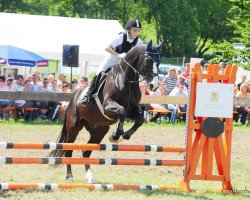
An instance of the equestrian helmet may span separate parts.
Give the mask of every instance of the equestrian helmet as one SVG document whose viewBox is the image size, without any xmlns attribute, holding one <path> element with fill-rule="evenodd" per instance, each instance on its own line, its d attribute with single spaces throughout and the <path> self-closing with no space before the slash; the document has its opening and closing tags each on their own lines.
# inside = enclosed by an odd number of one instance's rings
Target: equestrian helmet
<svg viewBox="0 0 250 200">
<path fill-rule="evenodd" d="M 137 29 L 141 29 L 142 28 L 141 23 L 138 19 L 129 19 L 126 24 L 126 29 L 134 28 Z"/>
</svg>

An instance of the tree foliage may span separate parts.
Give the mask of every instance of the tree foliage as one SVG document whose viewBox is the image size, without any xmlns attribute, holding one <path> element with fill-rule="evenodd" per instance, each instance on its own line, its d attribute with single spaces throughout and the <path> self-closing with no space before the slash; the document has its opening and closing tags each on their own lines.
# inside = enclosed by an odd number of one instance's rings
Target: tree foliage
<svg viewBox="0 0 250 200">
<path fill-rule="evenodd" d="M 144 28 L 141 32 L 140 37 L 147 41 L 151 39 L 156 43 L 165 40 L 166 44 L 165 56 L 170 57 L 177 57 L 181 56 L 192 57 L 201 57 L 214 51 L 221 51 L 223 56 L 218 59 L 231 60 L 237 56 L 250 58 L 248 48 L 241 52 L 234 50 L 232 43 L 237 42 L 242 42 L 249 46 L 250 44 L 250 2 L 245 0 L 151 0 L 0 0 L 0 12 L 19 13 L 27 13 L 37 15 L 61 16 L 83 18 L 106 19 L 113 19 L 118 20 L 124 27 L 128 18 L 139 18 L 142 22 Z"/>
</svg>

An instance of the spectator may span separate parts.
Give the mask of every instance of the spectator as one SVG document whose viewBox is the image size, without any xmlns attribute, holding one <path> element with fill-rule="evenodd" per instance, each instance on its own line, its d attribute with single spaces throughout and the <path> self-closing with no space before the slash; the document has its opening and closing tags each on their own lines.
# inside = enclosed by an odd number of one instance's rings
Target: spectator
<svg viewBox="0 0 250 200">
<path fill-rule="evenodd" d="M 31 82 L 34 80 L 31 78 L 33 78 L 32 74 L 28 74 L 26 80 L 29 80 Z"/>
<path fill-rule="evenodd" d="M 142 95 L 150 95 L 150 94 L 147 89 L 147 82 L 145 81 L 143 81 L 139 83 L 139 87 Z M 151 109 L 153 108 L 149 105 L 151 104 L 139 104 L 140 107 L 142 111 L 144 118 L 147 119 L 147 110 Z"/>
<path fill-rule="evenodd" d="M 41 82 L 41 72 L 39 71 L 34 71 L 33 75 L 34 73 L 38 78 L 38 82 Z"/>
<path fill-rule="evenodd" d="M 60 74 L 58 77 L 58 81 L 57 82 L 58 88 L 62 90 L 63 89 L 63 85 L 66 81 L 66 76 L 64 74 Z"/>
<path fill-rule="evenodd" d="M 241 84 L 246 83 L 247 77 L 246 75 L 242 75 L 241 77 L 241 81 L 242 82 L 238 83 L 238 88 L 240 91 Z"/>
<path fill-rule="evenodd" d="M 64 120 L 65 113 L 68 105 L 70 103 L 67 101 L 63 101 L 59 103 L 61 103 L 61 106 L 59 110 L 60 113 L 58 117 L 60 121 L 61 120 Z M 63 88 L 62 92 L 65 93 L 69 93 L 71 92 L 69 84 L 66 82 L 64 83 L 62 88 Z"/>
<path fill-rule="evenodd" d="M 74 93 L 79 87 L 79 85 L 77 79 L 73 79 L 71 85 L 72 85 L 72 89 Z"/>
<path fill-rule="evenodd" d="M 25 109 L 23 110 L 24 116 L 24 120 L 26 121 L 30 121 L 34 120 L 35 116 L 35 111 L 28 111 Z M 35 107 L 35 103 L 33 101 L 29 100 L 20 100 L 20 102 L 23 101 L 23 102 L 24 103 L 20 104 L 19 108 L 33 108 Z M 30 92 L 30 80 L 25 80 L 24 85 L 24 86 L 18 89 L 18 91 L 29 92 Z"/>
<path fill-rule="evenodd" d="M 49 102 L 48 105 L 49 110 L 48 111 L 48 119 L 53 120 L 51 121 L 55 121 L 58 117 L 58 109 L 60 108 L 61 104 L 62 103 L 56 102 Z M 55 80 L 53 81 L 52 82 L 52 87 L 48 89 L 48 92 L 61 93 L 62 91 L 58 88 L 57 83 L 57 81 Z"/>
<path fill-rule="evenodd" d="M 10 88 L 5 82 L 5 76 L 1 75 L 0 76 L 0 91 L 9 91 L 10 89 Z M 0 108 L 5 107 L 12 107 L 14 104 L 14 102 L 10 100 L 6 99 L 0 99 Z M 4 118 L 8 120 L 9 118 L 10 111 L 2 111 L 1 109 L 0 113 L 1 117 L 2 120 Z M 7 82 L 10 82 L 8 78 L 7 76 Z M 13 79 L 12 77 L 12 81 L 13 83 Z"/>
<path fill-rule="evenodd" d="M 190 63 L 186 63 L 185 66 L 185 70 L 182 74 L 182 77 L 186 80 L 188 81 L 190 78 Z"/>
<path fill-rule="evenodd" d="M 171 96 L 183 97 L 187 97 L 188 95 L 188 94 L 185 90 L 185 85 L 181 83 L 179 83 L 177 87 L 178 89 L 171 92 L 170 95 Z M 177 108 L 177 113 L 182 112 L 186 112 L 187 110 L 187 104 L 177 104 L 175 105 Z M 186 119 L 186 114 L 183 114 L 182 117 L 184 118 L 182 118 L 185 123 Z"/>
<path fill-rule="evenodd" d="M 52 87 L 48 88 L 48 92 L 61 93 L 62 91 L 62 90 L 58 88 L 57 82 L 58 81 L 54 80 L 52 82 Z"/>
<path fill-rule="evenodd" d="M 245 125 L 246 123 L 246 121 L 248 113 L 249 106 L 241 106 L 237 107 L 238 116 L 239 115 L 241 115 L 241 117 L 240 121 L 242 125 Z M 240 91 L 236 94 L 236 97 L 241 98 L 250 98 L 250 93 L 248 91 L 248 87 L 249 87 L 246 83 L 242 83 L 240 87 Z M 240 118 L 236 118 L 235 121 L 237 123 L 239 119 Z"/>
<path fill-rule="evenodd" d="M 219 72 L 220 74 L 224 74 L 225 69 L 226 67 L 226 63 L 224 62 L 220 62 L 219 65 Z"/>
<path fill-rule="evenodd" d="M 13 86 L 12 85 L 11 91 L 17 91 L 21 88 L 23 87 L 23 83 L 24 79 L 22 75 L 17 75 L 16 82 Z"/>
<path fill-rule="evenodd" d="M 170 123 L 175 124 L 178 111 L 179 112 L 184 112 L 186 111 L 181 111 L 181 109 L 184 110 L 186 106 L 182 105 L 180 106 L 176 104 L 167 104 L 166 103 L 165 108 L 171 111 Z M 179 83 L 177 83 L 177 88 L 172 91 L 169 95 L 170 96 L 187 96 L 187 94 L 185 91 L 184 93 L 185 87 L 183 84 Z"/>
<path fill-rule="evenodd" d="M 70 88 L 70 86 L 68 82 L 64 82 L 66 83 L 63 83 L 62 89 L 63 87 L 62 91 L 65 93 L 69 93 L 72 92 Z"/>
<path fill-rule="evenodd" d="M 52 87 L 52 83 L 55 79 L 55 75 L 51 73 L 51 74 L 48 75 L 48 79 L 49 85 L 48 83 L 49 87 Z"/>
<path fill-rule="evenodd" d="M 164 84 L 165 92 L 167 95 L 171 93 L 171 92 L 174 88 L 176 85 L 177 81 L 176 70 L 175 68 L 171 68 L 169 71 L 168 75 L 163 80 Z"/>
<path fill-rule="evenodd" d="M 33 92 L 37 92 L 39 88 L 43 86 L 42 83 L 39 82 L 39 76 L 38 78 L 37 74 L 34 73 L 32 76 L 32 80 L 31 84 L 32 90 Z"/>
<path fill-rule="evenodd" d="M 79 87 L 85 87 L 89 86 L 88 79 L 86 76 L 83 76 L 80 78 Z"/>
<path fill-rule="evenodd" d="M 5 76 L 1 75 L 0 76 L 0 91 L 9 91 L 9 87 L 5 84 Z M 0 108 L 8 106 L 9 102 L 9 100 L 5 99 L 0 99 Z"/>
<path fill-rule="evenodd" d="M 159 85 L 159 87 L 154 91 L 156 92 L 152 92 L 151 95 L 154 96 L 161 96 L 165 95 L 165 91 L 163 82 L 162 81 Z M 161 110 L 165 111 L 163 110 L 167 110 L 164 106 L 164 105 L 157 104 L 151 103 L 150 106 L 154 109 Z M 156 122 L 157 120 L 161 115 L 161 114 L 159 111 L 155 116 L 150 119 L 150 122 Z"/>
<path fill-rule="evenodd" d="M 6 84 L 5 84 L 9 89 L 10 91 L 13 85 L 14 77 L 12 76 L 8 76 L 6 80 Z"/>
<path fill-rule="evenodd" d="M 49 82 L 47 78 L 45 78 L 44 77 L 42 86 L 38 88 L 38 92 L 48 92 L 48 90 L 50 87 L 49 86 Z"/>
</svg>

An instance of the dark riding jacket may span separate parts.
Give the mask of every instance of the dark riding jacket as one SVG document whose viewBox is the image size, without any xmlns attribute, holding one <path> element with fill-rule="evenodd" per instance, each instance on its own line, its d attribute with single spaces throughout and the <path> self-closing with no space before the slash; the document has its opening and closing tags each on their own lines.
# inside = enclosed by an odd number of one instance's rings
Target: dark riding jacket
<svg viewBox="0 0 250 200">
<path fill-rule="evenodd" d="M 127 32 L 123 32 L 119 34 L 123 34 L 123 41 L 121 45 L 119 45 L 115 48 L 115 52 L 117 52 L 119 54 L 123 53 L 127 53 L 130 49 L 136 45 L 138 40 L 138 36 L 134 39 L 132 43 L 128 42 L 127 39 Z"/>
</svg>

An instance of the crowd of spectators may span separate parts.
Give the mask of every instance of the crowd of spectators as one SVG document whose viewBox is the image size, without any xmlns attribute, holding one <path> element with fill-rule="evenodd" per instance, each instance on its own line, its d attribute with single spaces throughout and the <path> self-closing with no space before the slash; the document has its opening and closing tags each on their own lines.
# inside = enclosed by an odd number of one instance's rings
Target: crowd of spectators
<svg viewBox="0 0 250 200">
<path fill-rule="evenodd" d="M 80 78 L 79 83 L 75 78 L 71 83 L 67 82 L 67 78 L 64 74 L 60 74 L 57 81 L 54 74 L 49 74 L 48 77 L 42 79 L 39 72 L 35 72 L 25 78 L 21 75 L 17 75 L 16 77 L 8 75 L 0 75 L 0 91 L 12 91 L 31 92 L 58 93 L 65 92 L 63 93 L 73 92 L 81 87 L 86 87 L 88 84 L 88 78 L 84 76 Z M 54 121 L 60 118 L 61 120 L 60 113 L 63 114 L 66 109 L 68 102 L 50 102 L 44 101 L 22 100 L 0 99 L 0 108 L 5 107 L 15 107 L 14 119 L 24 118 L 25 121 L 29 121 L 37 118 L 41 118 L 43 120 L 47 119 Z M 4 112 L 0 111 L 1 118 L 5 117 L 4 116 Z"/>
<path fill-rule="evenodd" d="M 190 64 L 186 63 L 185 67 L 185 71 L 180 73 L 176 68 L 172 67 L 162 81 L 158 81 L 158 86 L 153 88 L 151 87 L 147 87 L 147 85 L 144 81 L 139 84 L 141 92 L 142 90 L 142 95 L 164 96 L 169 96 L 188 97 L 188 90 L 190 75 Z M 147 110 L 170 111 L 169 114 L 161 114 L 161 112 L 156 113 L 150 120 L 152 122 L 157 122 L 158 117 L 162 117 L 170 123 L 175 124 L 177 119 L 184 121 L 186 120 L 187 105 L 177 104 L 167 104 L 163 105 L 155 104 L 151 104 L 147 105 L 145 104 L 141 106 L 144 112 L 144 116 L 148 116 L 145 113 Z M 234 106 L 234 120 L 237 124 L 239 120 L 242 125 L 246 124 L 250 125 L 250 106 Z M 235 97 L 242 98 L 250 98 L 250 79 L 248 79 L 246 75 L 243 75 L 241 82 L 235 85 Z M 226 65 L 226 64 L 222 62 L 219 65 L 219 73 L 223 75 Z M 205 65 L 203 68 L 204 72 L 207 70 Z"/>
<path fill-rule="evenodd" d="M 54 74 L 49 74 L 48 77 L 41 79 L 39 72 L 35 72 L 25 78 L 21 75 L 15 76 L 17 77 L 0 75 L 0 91 L 13 91 L 59 93 L 63 92 L 65 93 L 74 92 L 79 88 L 88 86 L 88 79 L 85 75 L 79 79 L 73 79 L 72 83 L 67 82 L 67 78 L 64 74 L 60 74 L 57 80 Z M 15 117 L 17 118 L 22 117 L 26 120 L 34 120 L 35 118 L 48 119 L 53 121 L 59 119 L 63 120 L 62 116 L 66 109 L 68 104 L 68 101 L 58 102 L 32 101 L 30 100 L 16 100 L 0 99 L 0 107 L 14 107 L 19 111 Z M 142 95 L 163 96 L 167 96 L 188 97 L 188 90 L 190 74 L 190 64 L 186 63 L 184 72 L 172 67 L 162 81 L 158 81 L 158 83 L 150 86 L 143 80 L 139 85 Z M 187 105 L 177 104 L 167 104 L 163 105 L 153 103 L 149 104 L 140 104 L 142 110 L 144 114 L 144 117 L 152 122 L 157 122 L 158 118 L 162 117 L 170 123 L 175 124 L 177 119 L 185 122 L 186 118 Z M 234 114 L 233 118 L 235 123 L 239 122 L 243 125 L 250 124 L 250 106 L 234 106 Z M 242 75 L 242 79 L 241 82 L 235 85 L 235 97 L 242 98 L 250 98 L 250 80 L 246 75 Z M 148 115 L 147 111 L 154 109 L 160 111 L 171 111 L 167 114 L 162 115 L 161 112 L 156 113 L 151 119 L 148 119 Z M 219 63 L 220 73 L 223 73 L 225 68 L 225 63 Z M 24 108 L 37 108 L 32 112 L 28 111 Z M 202 69 L 206 72 L 206 64 Z M 2 118 L 4 113 L 0 113 Z"/>
</svg>

